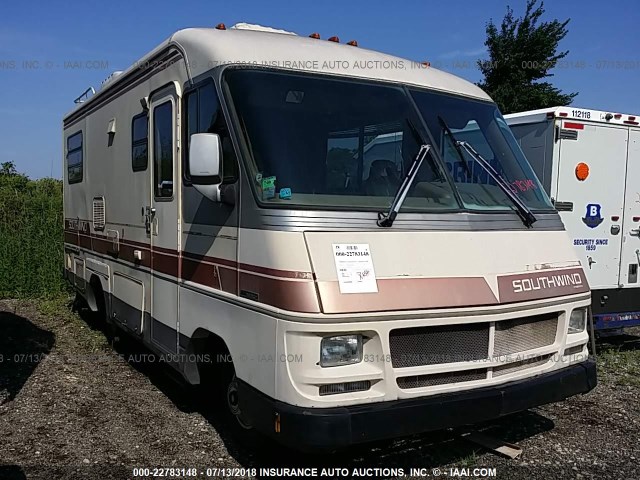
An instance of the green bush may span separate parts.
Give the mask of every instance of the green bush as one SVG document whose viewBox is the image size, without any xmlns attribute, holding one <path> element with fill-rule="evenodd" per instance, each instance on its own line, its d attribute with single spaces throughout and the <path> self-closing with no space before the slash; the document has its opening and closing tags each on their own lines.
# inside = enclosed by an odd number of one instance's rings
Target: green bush
<svg viewBox="0 0 640 480">
<path fill-rule="evenodd" d="M 0 170 L 0 298 L 35 297 L 50 297 L 58 295 L 66 288 L 61 275 L 63 264 L 63 218 L 62 181 L 48 178 L 33 181 L 24 175 L 18 174 L 11 163 L 5 163 Z"/>
</svg>

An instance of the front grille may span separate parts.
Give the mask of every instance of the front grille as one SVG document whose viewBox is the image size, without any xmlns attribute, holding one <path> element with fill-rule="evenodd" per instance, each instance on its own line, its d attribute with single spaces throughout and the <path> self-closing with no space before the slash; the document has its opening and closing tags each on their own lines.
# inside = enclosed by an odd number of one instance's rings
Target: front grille
<svg viewBox="0 0 640 480">
<path fill-rule="evenodd" d="M 454 372 L 450 372 L 427 375 L 421 375 L 401 377 L 397 378 L 397 384 L 400 389 L 408 389 L 441 385 L 467 382 L 486 379 L 487 373 L 487 369 L 476 369 Z"/>
<path fill-rule="evenodd" d="M 547 354 L 549 355 L 540 356 L 517 362 L 515 362 L 493 368 L 493 377 L 497 377 L 517 372 L 525 369 L 532 368 L 542 365 L 548 362 L 552 355 L 553 354 Z"/>
<path fill-rule="evenodd" d="M 392 366 L 398 368 L 483 360 L 489 357 L 490 321 L 482 323 L 396 329 L 391 331 L 389 335 L 390 350 Z M 495 322 L 494 345 L 493 356 L 509 355 L 551 345 L 555 342 L 559 313 L 553 313 Z"/>
<path fill-rule="evenodd" d="M 494 356 L 509 355 L 520 352 L 551 345 L 555 342 L 558 320 L 558 312 L 547 314 L 497 322 L 495 326 L 494 349 Z"/>
<path fill-rule="evenodd" d="M 454 325 L 400 329 L 392 330 L 389 337 L 392 367 L 399 368 L 486 359 L 488 355 L 489 335 L 489 323 Z"/>
</svg>

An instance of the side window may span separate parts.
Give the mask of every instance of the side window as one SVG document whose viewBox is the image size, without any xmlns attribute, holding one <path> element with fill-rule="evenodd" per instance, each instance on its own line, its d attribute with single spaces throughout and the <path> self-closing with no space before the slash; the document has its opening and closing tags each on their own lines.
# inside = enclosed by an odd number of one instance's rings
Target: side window
<svg viewBox="0 0 640 480">
<path fill-rule="evenodd" d="M 215 87 L 211 81 L 187 93 L 185 97 L 186 119 L 186 129 L 187 141 L 184 150 L 183 170 L 185 182 L 189 185 L 190 179 L 188 168 L 189 148 L 191 135 L 197 133 L 215 133 L 221 136 L 223 155 L 223 182 L 233 182 L 237 177 L 237 170 L 235 154 L 228 129 L 225 122 Z"/>
<path fill-rule="evenodd" d="M 70 184 L 82 182 L 83 176 L 83 137 L 81 131 L 67 138 L 67 153 L 66 157 L 68 173 L 68 183 Z"/>
<path fill-rule="evenodd" d="M 134 172 L 143 171 L 147 169 L 148 163 L 148 117 L 146 112 L 133 117 L 132 122 L 132 168 Z"/>
<path fill-rule="evenodd" d="M 173 154 L 174 150 L 173 141 L 173 112 L 172 103 L 168 101 L 158 106 L 153 110 L 154 140 L 154 174 L 155 196 L 162 198 L 169 198 L 173 196 Z"/>
</svg>

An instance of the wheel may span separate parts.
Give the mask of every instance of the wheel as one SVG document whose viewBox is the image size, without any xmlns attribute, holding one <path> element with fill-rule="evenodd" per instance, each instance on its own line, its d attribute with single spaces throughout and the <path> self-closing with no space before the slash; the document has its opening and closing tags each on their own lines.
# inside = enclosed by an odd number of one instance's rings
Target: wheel
<svg viewBox="0 0 640 480">
<path fill-rule="evenodd" d="M 253 427 L 249 419 L 244 416 L 240 408 L 239 403 L 238 381 L 234 372 L 227 386 L 226 399 L 227 407 L 232 416 L 242 429 L 251 430 Z"/>
</svg>

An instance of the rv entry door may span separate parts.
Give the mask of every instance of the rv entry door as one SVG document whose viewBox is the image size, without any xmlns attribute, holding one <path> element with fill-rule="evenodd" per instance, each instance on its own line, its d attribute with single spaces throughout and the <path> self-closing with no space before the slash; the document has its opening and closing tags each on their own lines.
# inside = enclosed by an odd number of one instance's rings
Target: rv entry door
<svg viewBox="0 0 640 480">
<path fill-rule="evenodd" d="M 151 290 L 151 339 L 154 344 L 171 353 L 177 353 L 178 309 L 178 290 L 177 286 L 179 274 L 178 185 L 177 165 L 178 113 L 179 104 L 175 88 L 169 87 L 153 95 L 150 102 L 150 157 L 152 161 L 151 176 L 151 198 L 146 212 L 148 229 L 151 241 L 151 267 L 152 271 Z"/>
</svg>

